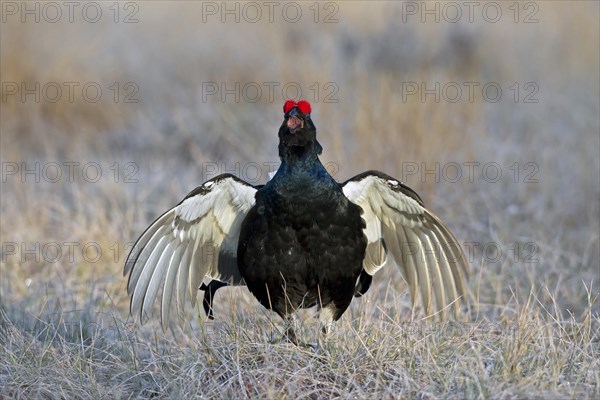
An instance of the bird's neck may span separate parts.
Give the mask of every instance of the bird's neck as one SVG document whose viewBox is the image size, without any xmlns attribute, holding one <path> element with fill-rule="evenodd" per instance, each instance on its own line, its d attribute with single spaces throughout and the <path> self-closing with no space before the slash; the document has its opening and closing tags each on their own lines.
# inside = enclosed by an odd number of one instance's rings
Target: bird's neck
<svg viewBox="0 0 600 400">
<path fill-rule="evenodd" d="M 281 164 L 279 171 L 289 177 L 292 176 L 306 176 L 308 177 L 322 174 L 322 172 L 327 172 L 318 157 L 320 146 L 317 142 L 301 147 L 297 146 L 289 147 L 280 146 L 280 153 Z"/>
<path fill-rule="evenodd" d="M 321 162 L 316 151 L 307 152 L 292 151 L 280 151 L 281 159 L 281 164 L 276 174 L 265 186 L 266 192 L 271 190 L 278 195 L 274 197 L 281 200 L 275 205 L 293 213 L 304 213 L 314 207 L 326 207 L 331 204 L 338 205 L 333 199 L 339 194 L 339 185 L 328 172 Z"/>
</svg>

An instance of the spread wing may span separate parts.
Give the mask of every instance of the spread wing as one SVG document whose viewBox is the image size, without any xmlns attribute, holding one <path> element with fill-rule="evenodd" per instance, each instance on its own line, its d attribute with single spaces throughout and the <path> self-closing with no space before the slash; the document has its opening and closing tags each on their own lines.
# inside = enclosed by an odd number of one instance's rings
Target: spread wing
<svg viewBox="0 0 600 400">
<path fill-rule="evenodd" d="M 459 299 L 466 296 L 465 282 L 468 272 L 468 264 L 460 245 L 454 236 L 439 218 L 425 208 L 421 199 L 414 191 L 397 180 L 378 171 L 368 171 L 354 177 L 343 184 L 343 191 L 348 199 L 362 208 L 363 212 L 362 216 L 366 223 L 365 234 L 368 240 L 367 252 L 363 261 L 363 274 L 373 275 L 385 264 L 388 250 L 390 251 L 410 288 L 412 301 L 416 305 L 418 292 L 420 292 L 423 306 L 428 316 L 436 312 L 443 318 L 449 305 L 453 305 L 455 312 L 459 310 Z"/>
<path fill-rule="evenodd" d="M 172 299 L 176 292 L 178 311 L 182 311 L 187 292 L 194 307 L 198 289 L 204 279 L 210 278 L 234 285 L 244 284 L 237 266 L 237 245 L 242 221 L 255 202 L 256 188 L 230 174 L 224 174 L 206 182 L 188 194 L 181 203 L 166 212 L 150 225 L 136 242 L 125 263 L 124 275 L 129 274 L 128 293 L 131 297 L 130 310 L 133 316 L 139 312 L 141 322 L 147 318 L 160 289 L 162 288 L 161 307 L 161 321 L 164 330 L 168 324 Z"/>
</svg>

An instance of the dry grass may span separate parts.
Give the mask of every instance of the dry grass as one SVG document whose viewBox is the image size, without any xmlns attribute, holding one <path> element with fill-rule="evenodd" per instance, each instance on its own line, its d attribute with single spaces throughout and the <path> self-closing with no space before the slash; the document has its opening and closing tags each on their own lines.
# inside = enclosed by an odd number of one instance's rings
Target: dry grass
<svg viewBox="0 0 600 400">
<path fill-rule="evenodd" d="M 63 97 L 55 103 L 10 95 L 3 85 L 0 122 L 2 164 L 0 297 L 0 398 L 103 398 L 194 397 L 213 398 L 596 398 L 600 396 L 599 222 L 600 218 L 600 80 L 598 2 L 539 2 L 538 24 L 514 23 L 506 2 L 502 21 L 492 25 L 476 14 L 474 23 L 419 22 L 419 16 L 403 24 L 400 3 L 340 3 L 337 24 L 314 24 L 309 3 L 300 3 L 305 14 L 301 22 L 220 23 L 217 16 L 201 23 L 200 4 L 139 3 L 138 24 L 113 23 L 109 3 L 101 3 L 106 18 L 99 22 L 22 23 L 10 18 L 2 24 L 0 70 L 3 83 L 98 82 L 105 93 L 97 103 Z M 260 307 L 246 289 L 224 289 L 217 294 L 216 322 L 208 322 L 200 309 L 189 313 L 182 327 L 175 323 L 165 335 L 154 321 L 142 327 L 128 319 L 128 301 L 121 272 L 127 245 L 159 214 L 208 177 L 234 169 L 244 179 L 265 181 L 268 162 L 276 162 L 277 131 L 283 99 L 280 90 L 269 100 L 266 89 L 259 101 L 203 99 L 202 82 L 299 84 L 312 104 L 324 155 L 339 181 L 366 169 L 380 169 L 412 185 L 465 244 L 473 270 L 470 282 L 471 298 L 461 321 L 425 324 L 419 311 L 413 312 L 399 272 L 391 265 L 379 274 L 367 296 L 355 301 L 339 323 L 326 347 L 317 353 L 267 341 L 280 329 L 280 322 Z M 402 96 L 402 83 L 497 82 L 504 91 L 498 103 L 463 99 L 456 103 Z M 114 102 L 112 83 L 137 83 L 139 103 Z M 465 162 L 496 163 L 504 175 L 495 183 L 477 166 L 471 182 Z M 454 183 L 451 175 L 422 175 L 423 168 L 432 169 L 437 161 L 442 168 L 452 162 L 462 166 L 463 177 Z M 315 342 L 317 325 L 311 312 L 304 312 L 303 337 Z M 83 166 L 95 162 L 103 173 L 96 183 L 81 175 Z M 538 103 L 523 103 L 526 82 L 536 83 Z M 12 166 L 32 168 L 40 162 L 39 177 L 9 173 Z M 328 81 L 337 84 L 336 103 L 324 103 Z M 50 183 L 54 175 L 49 163 L 61 165 L 63 179 Z M 64 162 L 78 162 L 72 183 Z M 520 101 L 514 102 L 510 85 L 520 83 Z M 321 88 L 317 100 L 309 87 L 316 81 Z"/>
</svg>

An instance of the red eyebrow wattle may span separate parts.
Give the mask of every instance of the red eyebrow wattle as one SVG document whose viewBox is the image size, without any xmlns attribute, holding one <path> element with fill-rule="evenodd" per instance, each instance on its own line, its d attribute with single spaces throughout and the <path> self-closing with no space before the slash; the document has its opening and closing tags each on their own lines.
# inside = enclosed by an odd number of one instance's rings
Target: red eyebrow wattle
<svg viewBox="0 0 600 400">
<path fill-rule="evenodd" d="M 298 101 L 297 105 L 300 111 L 304 114 L 310 114 L 311 112 L 311 106 L 309 102 L 305 100 L 302 100 Z"/>
<path fill-rule="evenodd" d="M 310 114 L 311 112 L 311 106 L 309 102 L 305 100 L 301 100 L 297 102 L 293 100 L 288 100 L 284 103 L 283 110 L 285 115 L 295 107 L 299 107 L 297 108 L 304 114 Z"/>
<path fill-rule="evenodd" d="M 293 100 L 287 100 L 284 105 L 283 108 L 284 114 L 287 114 L 293 107 L 297 106 L 297 103 Z"/>
</svg>

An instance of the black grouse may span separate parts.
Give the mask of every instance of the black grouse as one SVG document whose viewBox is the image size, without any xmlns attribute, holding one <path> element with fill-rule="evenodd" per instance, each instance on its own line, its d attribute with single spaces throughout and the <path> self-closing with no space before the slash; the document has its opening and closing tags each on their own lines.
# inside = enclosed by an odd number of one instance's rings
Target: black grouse
<svg viewBox="0 0 600 400">
<path fill-rule="evenodd" d="M 178 310 L 182 309 L 188 292 L 194 306 L 199 288 L 205 291 L 203 304 L 208 316 L 212 319 L 212 299 L 216 290 L 225 285 L 245 285 L 264 307 L 274 311 L 286 321 L 286 337 L 297 344 L 291 321 L 297 309 L 318 306 L 319 319 L 326 334 L 331 323 L 339 319 L 355 296 L 360 296 L 368 290 L 373 275 L 386 264 L 389 250 L 410 288 L 414 305 L 419 291 L 426 314 L 444 316 L 450 306 L 457 312 L 460 299 L 465 297 L 468 265 L 463 252 L 455 237 L 437 217 L 425 208 L 421 199 L 414 191 L 396 179 L 377 171 L 364 172 L 343 183 L 336 182 L 319 160 L 322 148 L 318 141 L 309 102 L 288 100 L 284 106 L 284 119 L 279 131 L 279 154 L 281 165 L 272 179 L 262 186 L 253 186 L 230 174 L 219 175 L 190 192 L 181 202 L 154 221 L 138 239 L 125 264 L 124 275 L 129 274 L 128 292 L 131 297 L 130 311 L 145 321 L 161 288 L 161 320 L 164 329 L 168 324 L 172 300 L 175 293 Z"/>
</svg>

